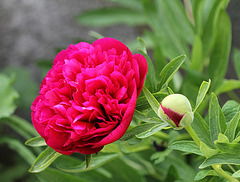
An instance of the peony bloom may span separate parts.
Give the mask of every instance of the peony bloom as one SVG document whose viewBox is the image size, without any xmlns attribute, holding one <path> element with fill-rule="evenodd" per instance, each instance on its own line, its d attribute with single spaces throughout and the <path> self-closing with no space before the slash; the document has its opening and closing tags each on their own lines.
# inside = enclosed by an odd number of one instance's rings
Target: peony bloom
<svg viewBox="0 0 240 182">
<path fill-rule="evenodd" d="M 90 44 L 83 42 L 74 45 L 70 45 L 66 50 L 62 50 L 56 57 L 53 63 L 52 69 L 48 72 L 41 85 L 39 95 L 34 101 L 32 105 L 32 122 L 37 131 L 45 140 L 48 146 L 60 153 L 67 155 L 77 152 L 84 154 L 90 154 L 99 152 L 105 145 L 113 142 L 121 138 L 127 129 L 132 119 L 137 98 L 141 91 L 147 71 L 147 63 L 145 58 L 139 54 L 132 55 L 129 49 L 121 42 L 112 38 L 102 38 Z"/>
<path fill-rule="evenodd" d="M 181 129 L 184 127 L 185 127 L 190 124 L 193 120 L 194 116 L 193 114 L 191 105 L 189 101 L 184 95 L 178 94 L 171 94 L 163 99 L 159 108 L 158 112 L 161 119 L 172 126 L 175 129 Z"/>
</svg>

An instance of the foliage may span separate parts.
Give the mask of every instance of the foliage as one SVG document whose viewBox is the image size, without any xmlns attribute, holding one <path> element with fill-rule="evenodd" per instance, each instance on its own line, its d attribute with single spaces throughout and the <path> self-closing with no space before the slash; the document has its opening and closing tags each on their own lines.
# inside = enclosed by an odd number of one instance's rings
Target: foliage
<svg viewBox="0 0 240 182">
<path fill-rule="evenodd" d="M 14 77 L 8 77 L 2 74 L 0 76 L 0 124 L 9 126 L 27 141 L 25 146 L 19 139 L 7 136 L 0 137 L 0 144 L 5 143 L 27 162 L 22 167 L 29 166 L 30 170 L 39 181 L 130 181 L 182 181 L 186 182 L 199 181 L 237 181 L 240 177 L 240 107 L 239 98 L 233 90 L 240 88 L 240 81 L 236 79 L 226 79 L 225 76 L 229 62 L 229 56 L 231 49 L 231 23 L 226 10 L 229 0 L 204 0 L 200 1 L 196 0 L 173 0 L 169 1 L 161 0 L 108 0 L 113 2 L 114 7 L 109 7 L 87 11 L 76 17 L 77 21 L 87 26 L 111 26 L 117 24 L 125 24 L 131 26 L 147 27 L 139 39 L 128 43 L 131 50 L 138 51 L 147 58 L 149 69 L 143 90 L 137 102 L 133 120 L 128 130 L 120 140 L 108 145 L 100 152 L 91 156 L 86 156 L 79 154 L 68 156 L 61 155 L 49 147 L 45 148 L 45 141 L 38 135 L 32 125 L 23 119 L 13 114 L 17 106 L 30 105 L 29 97 L 34 98 L 36 84 L 29 80 L 29 75 L 25 75 L 31 85 L 28 90 L 26 85 L 15 75 L 15 90 L 13 86 Z M 173 93 L 181 93 L 190 99 L 194 114 L 194 119 L 190 127 L 186 127 L 186 131 L 175 131 L 160 119 L 157 112 L 163 97 Z M 237 77 L 240 78 L 240 52 L 237 48 L 233 50 L 233 58 Z M 22 161 L 9 170 L 0 165 L 4 170 L 0 175 L 1 179 L 15 180 L 10 178 L 12 171 L 17 171 Z M 221 107 L 222 93 L 227 93 L 231 98 Z M 49 62 L 42 62 L 38 64 L 45 71 L 50 68 Z M 19 171 L 19 176 L 25 175 L 24 171 Z M 15 100 L 20 95 L 20 101 L 16 104 Z M 10 71 L 1 70 L 5 74 Z M 29 182 L 33 179 L 29 177 Z"/>
</svg>

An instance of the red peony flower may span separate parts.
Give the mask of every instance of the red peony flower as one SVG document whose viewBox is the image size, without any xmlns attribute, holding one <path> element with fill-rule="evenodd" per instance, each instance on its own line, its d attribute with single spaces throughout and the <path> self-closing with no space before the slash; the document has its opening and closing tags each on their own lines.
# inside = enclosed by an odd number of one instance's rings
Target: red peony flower
<svg viewBox="0 0 240 182">
<path fill-rule="evenodd" d="M 45 140 L 48 146 L 60 153 L 67 155 L 77 152 L 84 154 L 90 154 L 99 152 L 105 145 L 113 142 L 121 138 L 126 131 L 133 117 L 136 101 L 141 91 L 147 71 L 147 63 L 145 58 L 139 54 L 132 55 L 129 49 L 121 42 L 112 38 L 103 38 L 96 41 L 92 44 L 81 42 L 75 45 L 70 45 L 66 50 L 62 50 L 56 57 L 54 61 L 53 66 L 44 79 L 41 85 L 39 95 L 32 104 L 32 122 L 37 131 Z"/>
</svg>

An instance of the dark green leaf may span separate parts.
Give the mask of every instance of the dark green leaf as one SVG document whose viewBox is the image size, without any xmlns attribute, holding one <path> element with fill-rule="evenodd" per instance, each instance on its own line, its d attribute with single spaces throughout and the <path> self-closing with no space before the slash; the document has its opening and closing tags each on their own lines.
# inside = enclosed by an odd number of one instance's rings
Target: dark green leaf
<svg viewBox="0 0 240 182">
<path fill-rule="evenodd" d="M 71 173 L 78 173 L 87 171 L 92 170 L 101 166 L 121 156 L 121 154 L 120 153 L 116 153 L 114 154 L 102 155 L 95 156 L 91 159 L 91 163 L 89 167 L 87 169 L 86 166 L 86 162 L 84 162 L 76 166 L 69 167 L 64 167 L 64 164 L 56 166 L 60 169 L 60 170 Z"/>
<path fill-rule="evenodd" d="M 236 131 L 240 118 L 240 112 L 239 112 L 231 119 L 232 120 L 228 123 L 227 128 L 225 132 L 225 134 L 228 138 L 231 143 L 235 138 L 235 135 Z"/>
<path fill-rule="evenodd" d="M 153 118 L 149 118 L 144 115 L 144 114 L 137 110 L 135 110 L 134 114 L 134 118 L 135 118 L 141 121 L 141 122 L 145 122 L 150 123 L 148 122 L 153 123 L 153 122 L 158 123 L 156 122 L 161 123 L 164 122 L 162 120 L 158 118 L 154 118 L 153 116 Z"/>
<path fill-rule="evenodd" d="M 9 117 L 15 111 L 16 107 L 15 103 L 14 102 L 19 96 L 17 92 L 13 89 L 12 85 L 13 81 L 13 78 L 9 78 L 2 74 L 0 74 L 0 109 L 0 118 L 7 117 Z"/>
<path fill-rule="evenodd" d="M 137 99 L 136 107 L 136 110 L 141 111 L 148 109 L 148 110 L 152 108 L 151 107 L 148 102 L 147 98 L 144 96 L 140 97 Z M 165 98 L 168 94 L 166 93 L 159 92 L 151 94 L 156 98 L 157 102 L 158 101 L 164 100 L 162 99 Z"/>
<path fill-rule="evenodd" d="M 36 147 L 48 145 L 44 142 L 46 141 L 40 136 L 37 137 L 35 137 L 30 139 L 25 142 L 25 146 L 26 145 L 33 147 Z"/>
<path fill-rule="evenodd" d="M 216 148 L 218 148 L 221 152 L 230 154 L 237 155 L 240 153 L 240 144 L 238 143 L 230 143 L 216 142 L 215 144 Z"/>
<path fill-rule="evenodd" d="M 152 108 L 155 113 L 159 116 L 158 111 L 158 110 L 160 106 L 160 104 L 156 99 L 146 87 L 143 87 L 143 92 L 149 104 Z"/>
<path fill-rule="evenodd" d="M 92 158 L 92 154 L 85 154 L 85 159 L 86 167 L 87 169 L 90 165 Z"/>
<path fill-rule="evenodd" d="M 150 129 L 141 133 L 137 134 L 136 137 L 141 139 L 144 138 L 148 137 L 156 133 L 164 128 L 168 126 L 168 124 L 164 123 L 160 123 L 154 126 Z"/>
<path fill-rule="evenodd" d="M 236 71 L 238 78 L 239 80 L 240 78 L 240 50 L 236 48 L 233 50 L 233 55 L 234 67 Z"/>
<path fill-rule="evenodd" d="M 109 8 L 106 8 L 91 10 L 85 12 L 77 16 L 77 21 L 78 21 L 82 24 L 89 26 L 102 26 L 100 27 L 119 24 L 136 25 L 141 25 L 146 23 L 146 19 L 144 15 L 139 12 L 130 9 L 122 8 L 113 7 Z"/>
<path fill-rule="evenodd" d="M 0 140 L 0 144 L 2 143 L 6 143 L 9 147 L 18 153 L 27 163 L 31 165 L 34 161 L 35 159 L 35 155 L 24 145 L 18 140 L 16 139 L 5 137 L 1 137 Z"/>
<path fill-rule="evenodd" d="M 204 65 L 203 60 L 203 47 L 202 42 L 200 36 L 196 35 L 195 34 L 195 39 L 192 52 L 191 61 L 191 68 L 193 69 L 201 72 L 203 68 Z"/>
<path fill-rule="evenodd" d="M 227 80 L 225 79 L 217 89 L 216 92 L 217 95 L 227 92 L 231 91 L 235 89 L 239 89 L 240 87 L 240 80 L 236 80 L 230 79 L 232 80 Z"/>
<path fill-rule="evenodd" d="M 13 84 L 13 88 L 15 88 L 19 94 L 20 97 L 19 98 L 16 103 L 19 108 L 17 108 L 29 113 L 30 109 L 29 108 L 36 97 L 38 93 L 39 87 L 39 86 L 34 80 L 31 74 L 31 69 L 23 67 L 17 66 L 12 66 L 4 68 L 3 73 L 9 76 L 12 75 L 16 76 L 15 77 L 15 80 Z"/>
<path fill-rule="evenodd" d="M 219 153 L 221 154 L 217 154 L 205 160 L 199 167 L 201 169 L 202 169 L 209 166 L 217 164 L 227 164 L 240 165 L 240 157 L 239 155 L 235 155 L 223 153 Z"/>
<path fill-rule="evenodd" d="M 148 55 L 142 50 L 139 50 L 139 51 L 147 60 L 148 68 L 148 72 L 146 76 L 145 85 L 148 89 L 149 88 L 150 91 L 154 93 L 155 92 L 157 91 L 157 86 L 156 75 L 154 67 L 152 62 Z"/>
<path fill-rule="evenodd" d="M 86 180 L 80 177 L 74 176 L 60 171 L 55 169 L 49 168 L 47 169 L 46 170 L 42 172 L 37 174 L 38 179 L 42 182 L 89 182 L 89 180 Z"/>
<path fill-rule="evenodd" d="M 136 135 L 147 134 L 144 132 L 150 132 L 155 128 L 159 129 L 158 131 L 164 127 L 166 127 L 166 124 L 162 123 L 149 123 L 151 122 L 147 123 L 141 124 L 133 128 L 132 128 L 126 132 L 120 140 L 125 141 L 135 137 Z M 154 131 L 156 131 L 155 129 Z"/>
<path fill-rule="evenodd" d="M 173 76 L 178 70 L 185 60 L 186 56 L 184 55 L 182 55 L 178 57 L 169 62 L 162 70 L 159 76 L 160 79 L 159 84 L 159 88 L 163 88 L 161 87 L 165 84 L 169 84 L 168 83 L 172 78 Z"/>
<path fill-rule="evenodd" d="M 183 141 L 177 141 L 173 143 L 168 147 L 175 150 L 177 150 L 182 151 L 188 153 L 192 153 L 203 156 L 203 155 L 198 147 L 195 142 L 191 141 L 181 140 Z"/>
<path fill-rule="evenodd" d="M 29 170 L 29 172 L 33 173 L 37 173 L 42 171 L 46 169 L 47 167 L 51 165 L 51 163 L 55 161 L 59 156 L 63 155 L 50 148 L 51 147 L 48 147 L 40 154 L 39 155 Z"/>
<path fill-rule="evenodd" d="M 199 89 L 196 101 L 196 105 L 194 111 L 195 112 L 205 97 L 205 96 L 207 93 L 209 89 L 211 81 L 209 79 L 209 82 L 203 81 Z"/>
<path fill-rule="evenodd" d="M 210 63 L 208 68 L 208 72 L 213 83 L 213 88 L 217 88 L 216 87 L 220 81 L 221 82 L 225 75 L 227 68 L 229 57 L 231 45 L 231 24 L 230 19 L 225 10 L 220 10 L 219 16 L 217 20 L 215 37 L 214 38 L 214 42 L 213 49 L 211 52 L 210 59 Z M 216 60 L 217 62 L 219 64 L 216 64 Z"/>
<path fill-rule="evenodd" d="M 219 106 L 220 108 L 218 101 L 218 100 L 215 94 L 213 93 L 212 93 L 210 98 L 209 109 L 209 125 L 211 141 L 213 142 L 218 139 L 218 134 L 221 133 L 220 119 Z"/>
<path fill-rule="evenodd" d="M 222 108 L 222 110 L 225 116 L 227 124 L 234 116 L 235 116 L 238 111 L 240 111 L 240 104 L 237 102 L 233 100 L 230 100 L 226 102 Z"/>
<path fill-rule="evenodd" d="M 206 124 L 204 120 L 199 113 L 195 112 L 194 115 L 194 119 L 192 123 L 191 124 L 192 127 L 195 132 L 200 140 L 201 141 L 208 145 L 209 147 L 213 147 L 213 143 L 211 142 L 209 128 L 207 124 Z"/>
</svg>

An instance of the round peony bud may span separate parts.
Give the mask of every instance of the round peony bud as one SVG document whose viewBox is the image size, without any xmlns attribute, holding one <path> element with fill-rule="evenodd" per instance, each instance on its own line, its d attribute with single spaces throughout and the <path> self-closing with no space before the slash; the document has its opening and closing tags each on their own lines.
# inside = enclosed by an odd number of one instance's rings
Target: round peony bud
<svg viewBox="0 0 240 182">
<path fill-rule="evenodd" d="M 158 112 L 161 119 L 172 126 L 173 128 L 178 130 L 183 128 L 190 124 L 193 120 L 194 116 L 192 110 L 191 105 L 189 101 L 184 95 L 178 94 L 173 94 L 168 96 L 163 99 L 159 108 Z"/>
</svg>

